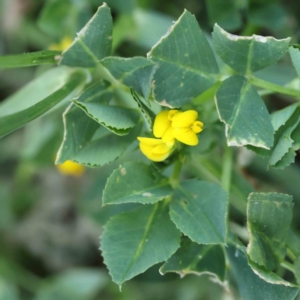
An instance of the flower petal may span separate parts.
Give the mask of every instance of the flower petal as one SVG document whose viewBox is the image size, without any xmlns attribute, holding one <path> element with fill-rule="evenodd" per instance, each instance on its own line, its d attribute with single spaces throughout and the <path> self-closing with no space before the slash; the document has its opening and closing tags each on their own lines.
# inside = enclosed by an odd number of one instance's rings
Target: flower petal
<svg viewBox="0 0 300 300">
<path fill-rule="evenodd" d="M 172 121 L 172 127 L 175 128 L 186 127 L 190 127 L 198 117 L 198 112 L 194 110 L 189 110 L 182 113 L 179 113 L 173 116 Z"/>
<path fill-rule="evenodd" d="M 161 139 L 149 138 L 141 137 L 137 137 L 137 138 L 141 143 L 145 145 L 153 148 L 153 147 L 161 144 L 164 143 Z"/>
<path fill-rule="evenodd" d="M 166 131 L 162 137 L 162 141 L 167 142 L 169 142 L 174 141 L 173 130 L 172 126 L 170 126 Z"/>
<path fill-rule="evenodd" d="M 56 165 L 56 166 L 60 173 L 65 175 L 80 176 L 84 173 L 85 170 L 84 166 L 81 165 L 75 162 L 68 160 L 62 164 Z"/>
<path fill-rule="evenodd" d="M 203 129 L 203 123 L 199 121 L 195 121 L 192 126 L 192 130 L 196 133 L 200 133 Z"/>
<path fill-rule="evenodd" d="M 140 144 L 140 149 L 143 154 L 149 159 L 157 162 L 165 160 L 171 153 L 172 152 L 160 153 L 154 153 L 153 151 L 153 147 L 150 147 L 145 145 L 141 143 Z"/>
<path fill-rule="evenodd" d="M 172 120 L 172 118 L 177 114 L 178 114 L 182 113 L 177 110 L 171 110 L 169 111 L 168 112 L 168 118 L 171 122 Z"/>
<path fill-rule="evenodd" d="M 171 152 L 175 142 L 175 140 L 172 141 L 174 142 L 164 143 L 153 148 L 153 153 L 157 154 L 161 154 L 169 152 Z"/>
<path fill-rule="evenodd" d="M 154 136 L 158 138 L 161 138 L 167 130 L 171 125 L 171 121 L 168 119 L 168 115 L 169 111 L 165 110 L 163 111 L 161 111 L 156 117 L 154 122 L 153 131 Z"/>
<path fill-rule="evenodd" d="M 198 138 L 196 134 L 191 130 L 191 128 L 186 127 L 184 128 L 174 128 L 173 130 L 173 134 L 176 139 L 181 142 L 188 145 L 193 146 L 194 146 L 198 144 Z"/>
</svg>

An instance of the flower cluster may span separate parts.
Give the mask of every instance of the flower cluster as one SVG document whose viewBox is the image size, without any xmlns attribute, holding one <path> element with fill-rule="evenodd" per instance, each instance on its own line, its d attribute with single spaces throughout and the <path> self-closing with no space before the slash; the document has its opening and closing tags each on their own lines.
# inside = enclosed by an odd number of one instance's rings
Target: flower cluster
<svg viewBox="0 0 300 300">
<path fill-rule="evenodd" d="M 159 162 L 164 160 L 175 150 L 176 140 L 187 145 L 194 146 L 199 143 L 197 134 L 201 132 L 203 128 L 203 123 L 198 120 L 198 113 L 194 110 L 190 110 L 183 112 L 176 110 L 164 110 L 157 115 L 154 122 L 153 133 L 156 138 L 150 138 L 138 137 L 141 152 L 148 158 L 153 161 Z"/>
</svg>

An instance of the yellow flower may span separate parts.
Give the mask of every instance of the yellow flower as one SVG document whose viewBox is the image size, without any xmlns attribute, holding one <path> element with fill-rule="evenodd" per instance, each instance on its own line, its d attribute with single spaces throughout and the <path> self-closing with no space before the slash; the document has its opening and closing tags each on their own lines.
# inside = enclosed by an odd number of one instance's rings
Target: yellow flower
<svg viewBox="0 0 300 300">
<path fill-rule="evenodd" d="M 140 142 L 139 147 L 140 145 L 141 152 L 149 159 L 153 161 L 159 162 L 164 160 L 171 154 L 174 149 L 175 140 L 169 142 L 165 142 L 160 139 L 151 138 L 137 137 Z"/>
<path fill-rule="evenodd" d="M 65 175 L 78 176 L 78 177 L 82 175 L 83 174 L 85 169 L 84 166 L 81 165 L 75 162 L 68 160 L 62 164 L 56 165 L 57 168 L 61 174 Z"/>
<path fill-rule="evenodd" d="M 199 114 L 194 110 L 189 110 L 185 112 L 180 112 L 177 110 L 171 110 L 169 111 L 163 111 L 159 113 L 155 119 L 154 123 L 153 132 L 155 137 L 160 138 L 165 142 L 171 141 L 175 139 L 187 145 L 194 146 L 198 144 L 198 140 L 197 133 L 202 132 L 203 123 L 197 120 Z"/>
<path fill-rule="evenodd" d="M 160 138 L 165 142 L 168 142 L 174 140 L 172 124 L 172 118 L 179 113 L 181 113 L 177 110 L 169 110 L 171 111 L 164 110 L 159 113 L 156 117 L 154 122 L 153 131 L 155 137 Z"/>
<path fill-rule="evenodd" d="M 66 36 L 59 42 L 60 43 L 50 45 L 49 48 L 49 50 L 56 50 L 63 51 L 69 47 L 73 41 L 70 37 Z"/>
<path fill-rule="evenodd" d="M 194 146 L 198 144 L 198 138 L 197 133 L 201 132 L 203 128 L 203 123 L 196 119 L 199 117 L 197 112 L 193 110 L 188 110 L 188 111 L 177 114 L 172 118 L 172 126 L 173 130 L 172 132 L 174 137 L 179 141 L 185 144 L 192 146 Z"/>
</svg>

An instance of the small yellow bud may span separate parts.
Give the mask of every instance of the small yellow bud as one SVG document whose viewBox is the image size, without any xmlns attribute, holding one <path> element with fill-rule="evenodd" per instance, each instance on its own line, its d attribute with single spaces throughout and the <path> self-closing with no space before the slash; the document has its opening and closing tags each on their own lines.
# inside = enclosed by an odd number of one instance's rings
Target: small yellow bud
<svg viewBox="0 0 300 300">
<path fill-rule="evenodd" d="M 85 170 L 84 166 L 81 165 L 75 162 L 68 160 L 62 164 L 56 165 L 57 168 L 61 174 L 66 175 L 75 176 L 79 177 L 83 174 Z"/>
<path fill-rule="evenodd" d="M 63 51 L 69 47 L 73 41 L 70 37 L 67 36 L 63 38 L 59 43 L 53 44 L 49 46 L 49 50 L 54 50 Z"/>
</svg>

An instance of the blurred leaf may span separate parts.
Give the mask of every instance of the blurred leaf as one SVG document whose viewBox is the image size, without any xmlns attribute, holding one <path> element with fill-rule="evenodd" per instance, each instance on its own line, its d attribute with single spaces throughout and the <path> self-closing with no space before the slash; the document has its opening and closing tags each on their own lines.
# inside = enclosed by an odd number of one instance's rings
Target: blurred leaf
<svg viewBox="0 0 300 300">
<path fill-rule="evenodd" d="M 289 48 L 289 53 L 294 67 L 299 77 L 300 77 L 300 49 L 292 46 L 290 47 Z"/>
<path fill-rule="evenodd" d="M 188 102 L 215 84 L 218 71 L 218 67 L 213 53 L 209 45 L 194 16 L 186 10 L 174 24 L 171 29 L 151 50 L 147 57 L 158 63 L 159 67 L 154 75 L 154 98 L 162 105 L 172 107 L 179 107 Z"/>
<path fill-rule="evenodd" d="M 215 184 L 203 181 L 191 180 L 187 180 L 182 183 L 180 188 L 174 196 L 170 205 L 170 215 L 172 220 L 181 231 L 184 234 L 190 238 L 191 240 L 200 244 L 222 244 L 225 242 L 226 230 L 227 232 L 226 225 L 227 203 L 228 199 L 226 192 L 219 186 Z"/>
<path fill-rule="evenodd" d="M 226 126 L 226 134 L 228 146 L 235 146 L 252 145 L 258 147 L 269 149 L 273 144 L 274 137 L 273 139 L 274 132 L 269 114 L 263 101 L 251 84 L 248 83 L 247 79 L 241 76 L 236 75 L 230 77 L 224 81 L 221 86 L 217 91 L 215 99 L 220 119 Z"/>
<path fill-rule="evenodd" d="M 20 300 L 19 295 L 17 287 L 11 283 L 6 281 L 1 278 L 0 279 L 0 299 L 3 300 Z"/>
<path fill-rule="evenodd" d="M 55 56 L 60 55 L 60 51 L 52 51 L 46 50 L 44 51 L 34 52 L 22 54 L 14 55 L 0 56 L 0 69 L 16 68 L 33 66 L 45 64 L 56 64 Z"/>
<path fill-rule="evenodd" d="M 154 203 L 163 200 L 171 195 L 172 191 L 168 181 L 161 182 L 161 181 L 156 182 L 153 172 L 149 166 L 135 162 L 125 162 L 118 169 L 114 171 L 108 179 L 103 194 L 103 205 L 110 204 L 116 204 L 132 202 L 138 202 L 143 204 Z"/>
<path fill-rule="evenodd" d="M 177 273 L 182 277 L 188 274 L 195 274 L 199 276 L 206 274 L 212 277 L 213 280 L 216 280 L 220 283 L 224 282 L 225 278 L 225 258 L 223 248 L 219 245 L 200 245 L 189 240 L 190 239 L 185 239 L 180 247 L 175 254 L 172 255 L 164 264 L 160 269 L 160 273 L 164 274 L 168 272 L 173 272 Z"/>
<path fill-rule="evenodd" d="M 68 80 L 70 76 L 74 71 L 73 69 L 66 67 L 63 66 L 51 69 L 41 74 L 35 79 L 10 96 L 1 103 L 0 108 L 0 116 L 10 115 L 28 108 L 34 105 L 54 92 L 65 85 Z"/>
<path fill-rule="evenodd" d="M 227 1 L 219 0 L 206 0 L 205 2 L 208 14 L 209 20 L 210 25 L 212 26 L 216 23 L 217 23 L 223 28 L 227 30 L 236 30 L 240 28 L 242 24 L 242 22 L 241 17 L 236 4 L 236 1 L 232 0 Z"/>
<path fill-rule="evenodd" d="M 157 203 L 153 205 L 146 205 L 132 212 L 125 213 L 111 218 L 106 225 L 101 240 L 101 248 L 104 261 L 108 268 L 114 282 L 120 285 L 125 281 L 143 272 L 153 265 L 166 260 L 176 251 L 180 244 L 180 233 L 176 228 L 169 218 L 167 209 L 164 203 Z"/>
<path fill-rule="evenodd" d="M 297 259 L 294 264 L 295 268 L 295 276 L 298 284 L 300 284 L 300 258 L 297 258 Z"/>
<path fill-rule="evenodd" d="M 74 23 L 75 19 L 75 10 L 76 6 L 69 0 L 59 1 L 61 0 L 48 0 L 43 7 L 38 19 L 38 25 L 42 30 L 50 35 L 57 37 L 57 36 L 61 36 L 61 31 L 63 30 L 65 34 L 73 34 L 76 32 Z"/>
<path fill-rule="evenodd" d="M 288 287 L 281 284 L 271 284 L 257 276 L 247 263 L 247 259 L 244 253 L 244 249 L 230 245 L 226 249 L 230 264 L 230 269 L 237 283 L 240 294 L 243 300 L 249 300 L 293 300 L 297 296 L 299 289 L 295 287 Z"/>
<path fill-rule="evenodd" d="M 72 74 L 67 83 L 63 87 L 59 89 L 49 96 L 42 100 L 38 103 L 28 108 L 14 114 L 8 115 L 0 118 L 0 138 L 14 131 L 23 126 L 27 123 L 35 119 L 43 114 L 53 107 L 61 101 L 67 96 L 75 89 L 86 80 L 86 74 L 80 71 Z"/>
<path fill-rule="evenodd" d="M 39 290 L 35 298 L 37 300 L 86 300 L 93 299 L 102 288 L 106 285 L 108 281 L 108 277 L 102 271 L 94 269 L 72 269 L 65 272 L 45 282 L 44 283 Z"/>
<path fill-rule="evenodd" d="M 251 7 L 250 8 L 248 14 L 249 21 L 253 24 L 258 26 L 260 27 L 264 27 L 272 30 L 277 33 L 276 31 L 280 30 L 282 27 L 288 23 L 288 15 L 285 9 L 281 4 L 277 3 L 263 3 L 257 6 Z"/>
<path fill-rule="evenodd" d="M 62 54 L 60 64 L 64 65 L 80 67 L 95 67 L 98 61 L 107 56 L 111 53 L 112 43 L 112 18 L 110 13 L 110 9 L 105 3 L 100 7 L 99 7 L 96 13 L 92 18 L 78 34 L 78 36 L 74 41 Z"/>
<path fill-rule="evenodd" d="M 300 257 L 300 238 L 296 232 L 290 229 L 285 238 L 287 246 L 295 255 L 295 256 Z"/>
<path fill-rule="evenodd" d="M 113 51 L 118 48 L 119 45 L 126 40 L 133 41 L 135 38 L 137 29 L 132 14 L 121 14 L 114 20 L 113 29 L 113 42 L 112 47 Z"/>
<path fill-rule="evenodd" d="M 125 0 L 127 1 L 121 0 L 106 0 L 107 5 L 112 8 L 116 10 L 117 12 L 122 13 L 131 13 L 136 6 L 136 0 Z M 98 3 L 96 0 L 96 3 Z"/>
<path fill-rule="evenodd" d="M 168 31 L 172 24 L 172 19 L 169 15 L 161 13 L 156 11 L 137 9 L 135 9 L 132 16 L 135 24 L 135 29 L 134 42 L 138 45 L 147 49 L 149 49 L 160 40 L 163 35 Z"/>
<path fill-rule="evenodd" d="M 212 35 L 215 48 L 217 53 L 223 61 L 236 71 L 244 74 L 248 74 L 265 68 L 276 63 L 280 59 L 284 56 L 288 49 L 290 38 L 279 40 L 272 37 L 266 37 L 254 35 L 250 37 L 239 36 L 228 33 L 216 24 Z"/>
<path fill-rule="evenodd" d="M 154 73 L 156 69 L 156 65 L 148 59 L 141 57 L 128 58 L 114 57 L 107 57 L 101 61 L 101 64 L 110 71 L 110 72 L 114 77 L 125 85 L 131 87 L 140 94 L 147 100 L 151 89 L 151 83 Z"/>
<path fill-rule="evenodd" d="M 292 197 L 286 194 L 268 193 L 269 194 L 259 193 L 251 193 L 248 198 L 247 213 L 247 225 L 250 236 L 250 241 L 247 250 L 247 252 L 251 260 L 261 266 L 264 266 L 267 270 L 271 270 L 275 269 L 285 256 L 286 248 L 284 238 L 288 231 L 292 220 L 292 207 L 293 209 Z"/>
</svg>

